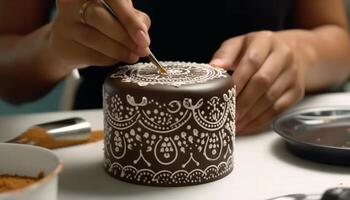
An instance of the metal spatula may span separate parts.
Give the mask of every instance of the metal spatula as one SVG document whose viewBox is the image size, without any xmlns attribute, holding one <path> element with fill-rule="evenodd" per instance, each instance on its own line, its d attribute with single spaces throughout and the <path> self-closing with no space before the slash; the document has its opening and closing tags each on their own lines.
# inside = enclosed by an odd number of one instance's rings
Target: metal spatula
<svg viewBox="0 0 350 200">
<path fill-rule="evenodd" d="M 90 124 L 81 118 L 71 118 L 67 119 L 45 123 L 35 125 L 31 127 L 21 134 L 8 142 L 12 143 L 16 143 L 27 144 L 45 147 L 50 148 L 55 148 L 74 145 L 82 143 L 88 140 L 91 132 Z"/>
</svg>

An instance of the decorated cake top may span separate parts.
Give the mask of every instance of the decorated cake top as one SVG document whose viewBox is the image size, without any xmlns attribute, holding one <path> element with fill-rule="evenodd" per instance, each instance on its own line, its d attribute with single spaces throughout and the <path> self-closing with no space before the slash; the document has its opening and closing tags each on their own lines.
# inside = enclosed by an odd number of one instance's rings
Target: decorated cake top
<svg viewBox="0 0 350 200">
<path fill-rule="evenodd" d="M 122 79 L 122 82 L 130 82 L 140 85 L 138 86 L 157 85 L 165 85 L 174 86 L 178 87 L 182 85 L 187 85 L 200 83 L 204 83 L 211 80 L 228 76 L 224 69 L 211 66 L 207 64 L 200 63 L 180 62 L 159 62 L 167 68 L 167 73 L 164 74 L 158 73 L 158 69 L 150 63 L 138 63 L 133 65 L 129 65 L 123 66 L 115 73 L 111 74 L 110 78 L 118 78 Z"/>
</svg>

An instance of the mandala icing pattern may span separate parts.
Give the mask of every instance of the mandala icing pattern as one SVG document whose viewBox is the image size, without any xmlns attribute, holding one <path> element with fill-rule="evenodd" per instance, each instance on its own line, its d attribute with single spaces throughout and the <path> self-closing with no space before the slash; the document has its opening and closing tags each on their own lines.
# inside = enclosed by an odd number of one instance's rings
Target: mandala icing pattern
<svg viewBox="0 0 350 200">
<path fill-rule="evenodd" d="M 112 74 L 110 78 L 122 78 L 122 81 L 135 83 L 141 86 L 154 85 L 158 84 L 161 85 L 168 85 L 177 86 L 200 83 L 207 82 L 207 81 L 227 76 L 225 70 L 219 68 L 213 67 L 207 64 L 192 63 L 182 62 L 161 62 L 161 64 L 167 68 L 167 74 L 160 74 L 157 72 L 158 70 L 153 64 L 149 63 L 139 63 L 134 65 L 130 65 L 124 66 L 117 72 Z"/>
<path fill-rule="evenodd" d="M 111 83 L 105 82 L 103 96 L 105 136 L 104 146 L 105 158 L 104 167 L 109 174 L 123 181 L 139 184 L 161 186 L 176 186 L 191 185 L 209 182 L 219 179 L 229 174 L 233 169 L 233 157 L 235 134 L 235 88 L 231 86 L 228 75 L 213 67 L 198 69 L 201 64 L 174 62 L 165 62 L 164 64 L 174 71 L 172 77 L 154 80 L 155 72 L 149 72 L 148 65 L 144 64 L 124 67 L 110 76 L 108 80 L 117 79 L 121 81 L 110 87 Z M 180 86 L 188 84 L 208 83 L 209 80 L 216 80 L 219 86 L 211 92 L 198 94 L 194 92 L 186 95 L 181 95 L 182 88 L 180 87 L 173 91 L 157 93 L 158 91 L 154 90 L 155 95 L 151 95 L 147 92 L 142 93 L 141 89 L 156 84 L 170 86 Z M 175 71 L 181 66 L 187 66 L 180 72 Z M 184 75 L 176 77 L 176 73 L 189 73 Z M 133 85 L 130 89 L 124 89 L 128 84 Z M 135 83 L 138 84 L 134 92 Z M 122 88 L 119 84 L 126 84 Z M 176 85 L 174 80 L 181 84 Z"/>
</svg>

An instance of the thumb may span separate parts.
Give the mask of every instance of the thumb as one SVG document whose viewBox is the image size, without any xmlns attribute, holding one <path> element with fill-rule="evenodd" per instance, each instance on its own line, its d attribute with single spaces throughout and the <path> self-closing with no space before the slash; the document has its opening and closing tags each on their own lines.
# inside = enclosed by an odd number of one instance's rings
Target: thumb
<svg viewBox="0 0 350 200">
<path fill-rule="evenodd" d="M 240 37 L 235 37 L 227 40 L 223 42 L 219 48 L 215 53 L 209 63 L 210 65 L 219 67 L 223 68 L 227 70 L 233 70 L 234 68 L 234 64 L 237 63 L 237 59 L 239 59 L 239 56 L 243 48 L 244 42 L 244 36 L 238 36 Z"/>
</svg>

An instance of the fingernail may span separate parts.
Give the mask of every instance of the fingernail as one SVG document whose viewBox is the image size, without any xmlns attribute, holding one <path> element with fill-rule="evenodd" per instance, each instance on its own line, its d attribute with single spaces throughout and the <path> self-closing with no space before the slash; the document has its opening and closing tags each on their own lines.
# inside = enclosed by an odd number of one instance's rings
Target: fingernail
<svg viewBox="0 0 350 200">
<path fill-rule="evenodd" d="M 151 52 L 149 47 L 147 47 L 146 50 L 146 55 L 149 55 Z"/>
<path fill-rule="evenodd" d="M 137 47 L 136 52 L 140 57 L 144 57 L 149 55 L 150 54 L 150 50 L 147 46 L 147 48 L 143 47 Z"/>
<path fill-rule="evenodd" d="M 138 30 L 136 34 L 136 40 L 138 41 L 136 41 L 138 45 L 142 47 L 146 47 L 150 45 L 150 39 L 148 35 L 142 30 Z"/>
<path fill-rule="evenodd" d="M 221 67 L 225 64 L 225 61 L 223 59 L 219 58 L 214 58 L 216 59 L 211 60 L 209 64 L 214 66 Z"/>
<path fill-rule="evenodd" d="M 139 58 L 139 56 L 133 53 L 130 53 L 129 58 L 128 56 L 128 61 L 132 63 L 138 62 L 137 61 Z"/>
</svg>

